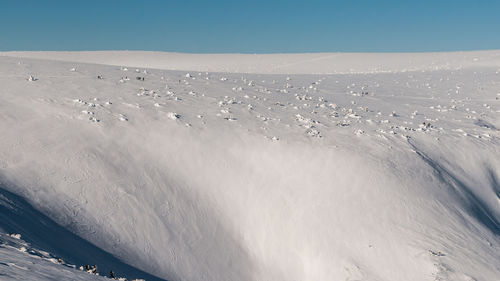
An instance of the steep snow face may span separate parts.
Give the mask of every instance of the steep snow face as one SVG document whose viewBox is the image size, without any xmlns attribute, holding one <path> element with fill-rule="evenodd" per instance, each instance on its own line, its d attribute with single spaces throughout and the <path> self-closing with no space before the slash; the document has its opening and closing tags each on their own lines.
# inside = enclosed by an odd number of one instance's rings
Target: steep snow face
<svg viewBox="0 0 500 281">
<path fill-rule="evenodd" d="M 499 130 L 500 126 L 500 64 L 493 67 L 486 65 L 428 71 L 426 67 L 409 72 L 326 75 L 278 75 L 167 71 L 18 58 L 0 57 L 0 131 L 0 174 L 3 186 L 27 199 L 42 212 L 64 227 L 132 266 L 169 280 L 496 280 L 500 274 L 500 174 Z M 494 52 L 476 53 L 477 61 L 487 61 Z M 435 55 L 442 61 L 455 54 Z M 414 61 L 419 57 L 409 54 L 407 60 Z"/>
</svg>

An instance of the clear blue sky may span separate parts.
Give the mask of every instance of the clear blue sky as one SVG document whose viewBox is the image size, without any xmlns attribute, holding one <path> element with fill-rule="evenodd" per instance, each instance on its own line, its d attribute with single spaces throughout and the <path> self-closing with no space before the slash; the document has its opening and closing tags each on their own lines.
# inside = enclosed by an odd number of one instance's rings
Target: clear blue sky
<svg viewBox="0 0 500 281">
<path fill-rule="evenodd" d="M 375 52 L 442 51 L 490 49 L 500 49 L 500 0 L 419 0 L 379 1 L 375 0 L 325 1 L 279 1 L 265 0 L 244 1 L 134 0 L 6 0 L 0 2 L 0 50 L 152 50 L 186 52 L 215 53 L 227 52 L 238 53 L 312 52 L 363 51 Z"/>
</svg>

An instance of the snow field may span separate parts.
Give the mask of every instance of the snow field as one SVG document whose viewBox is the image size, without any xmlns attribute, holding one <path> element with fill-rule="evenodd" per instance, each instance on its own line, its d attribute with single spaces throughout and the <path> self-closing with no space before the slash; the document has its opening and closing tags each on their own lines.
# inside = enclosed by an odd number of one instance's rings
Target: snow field
<svg viewBox="0 0 500 281">
<path fill-rule="evenodd" d="M 345 74 L 242 74 L 242 73 L 213 73 L 201 62 L 197 72 L 150 69 L 157 65 L 143 59 L 143 53 L 111 53 L 109 58 L 151 63 L 148 69 L 0 56 L 0 177 L 9 190 L 24 197 L 38 209 L 65 228 L 138 269 L 169 280 L 496 280 L 500 271 L 499 106 L 500 64 L 495 65 L 488 59 L 496 57 L 497 52 L 433 55 L 410 71 L 393 63 L 419 60 L 419 54 L 388 62 L 386 67 Z M 79 60 L 113 65 L 99 53 L 78 53 Z M 323 57 L 312 60 L 322 71 L 330 65 Z M 314 72 L 302 64 L 302 73 Z M 479 58 L 471 64 L 465 63 L 470 57 Z"/>
</svg>

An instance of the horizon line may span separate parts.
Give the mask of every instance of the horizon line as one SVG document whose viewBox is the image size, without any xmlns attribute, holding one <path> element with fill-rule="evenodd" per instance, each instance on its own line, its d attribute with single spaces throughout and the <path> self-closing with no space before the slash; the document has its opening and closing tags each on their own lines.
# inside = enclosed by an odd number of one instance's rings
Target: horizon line
<svg viewBox="0 0 500 281">
<path fill-rule="evenodd" d="M 448 50 L 430 51 L 321 51 L 299 52 L 200 52 L 178 51 L 155 50 L 135 49 L 110 49 L 88 50 L 0 50 L 0 53 L 27 52 L 64 52 L 68 53 L 87 52 L 147 52 L 168 53 L 200 55 L 225 55 L 223 54 L 232 55 L 279 55 L 308 54 L 421 54 L 444 53 L 459 53 L 482 52 L 500 51 L 500 48 L 496 49 L 482 49 L 460 50 L 454 50 L 446 51 Z"/>
</svg>

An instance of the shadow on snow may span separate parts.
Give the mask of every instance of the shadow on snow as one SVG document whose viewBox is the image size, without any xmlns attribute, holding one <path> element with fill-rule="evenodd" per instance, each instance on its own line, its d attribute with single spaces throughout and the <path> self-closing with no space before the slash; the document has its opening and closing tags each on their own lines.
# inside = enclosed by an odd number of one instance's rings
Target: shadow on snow
<svg viewBox="0 0 500 281">
<path fill-rule="evenodd" d="M 116 276 L 129 279 L 140 278 L 148 280 L 165 280 L 140 270 L 119 260 L 115 257 L 76 235 L 58 224 L 35 208 L 23 198 L 0 187 L 0 228 L 9 233 L 17 233 L 21 234 L 23 240 L 29 243 L 34 247 L 48 252 L 63 259 L 67 262 L 77 266 L 89 264 L 90 265 L 97 265 L 101 275 L 107 276 L 110 270 L 114 271 Z"/>
</svg>

